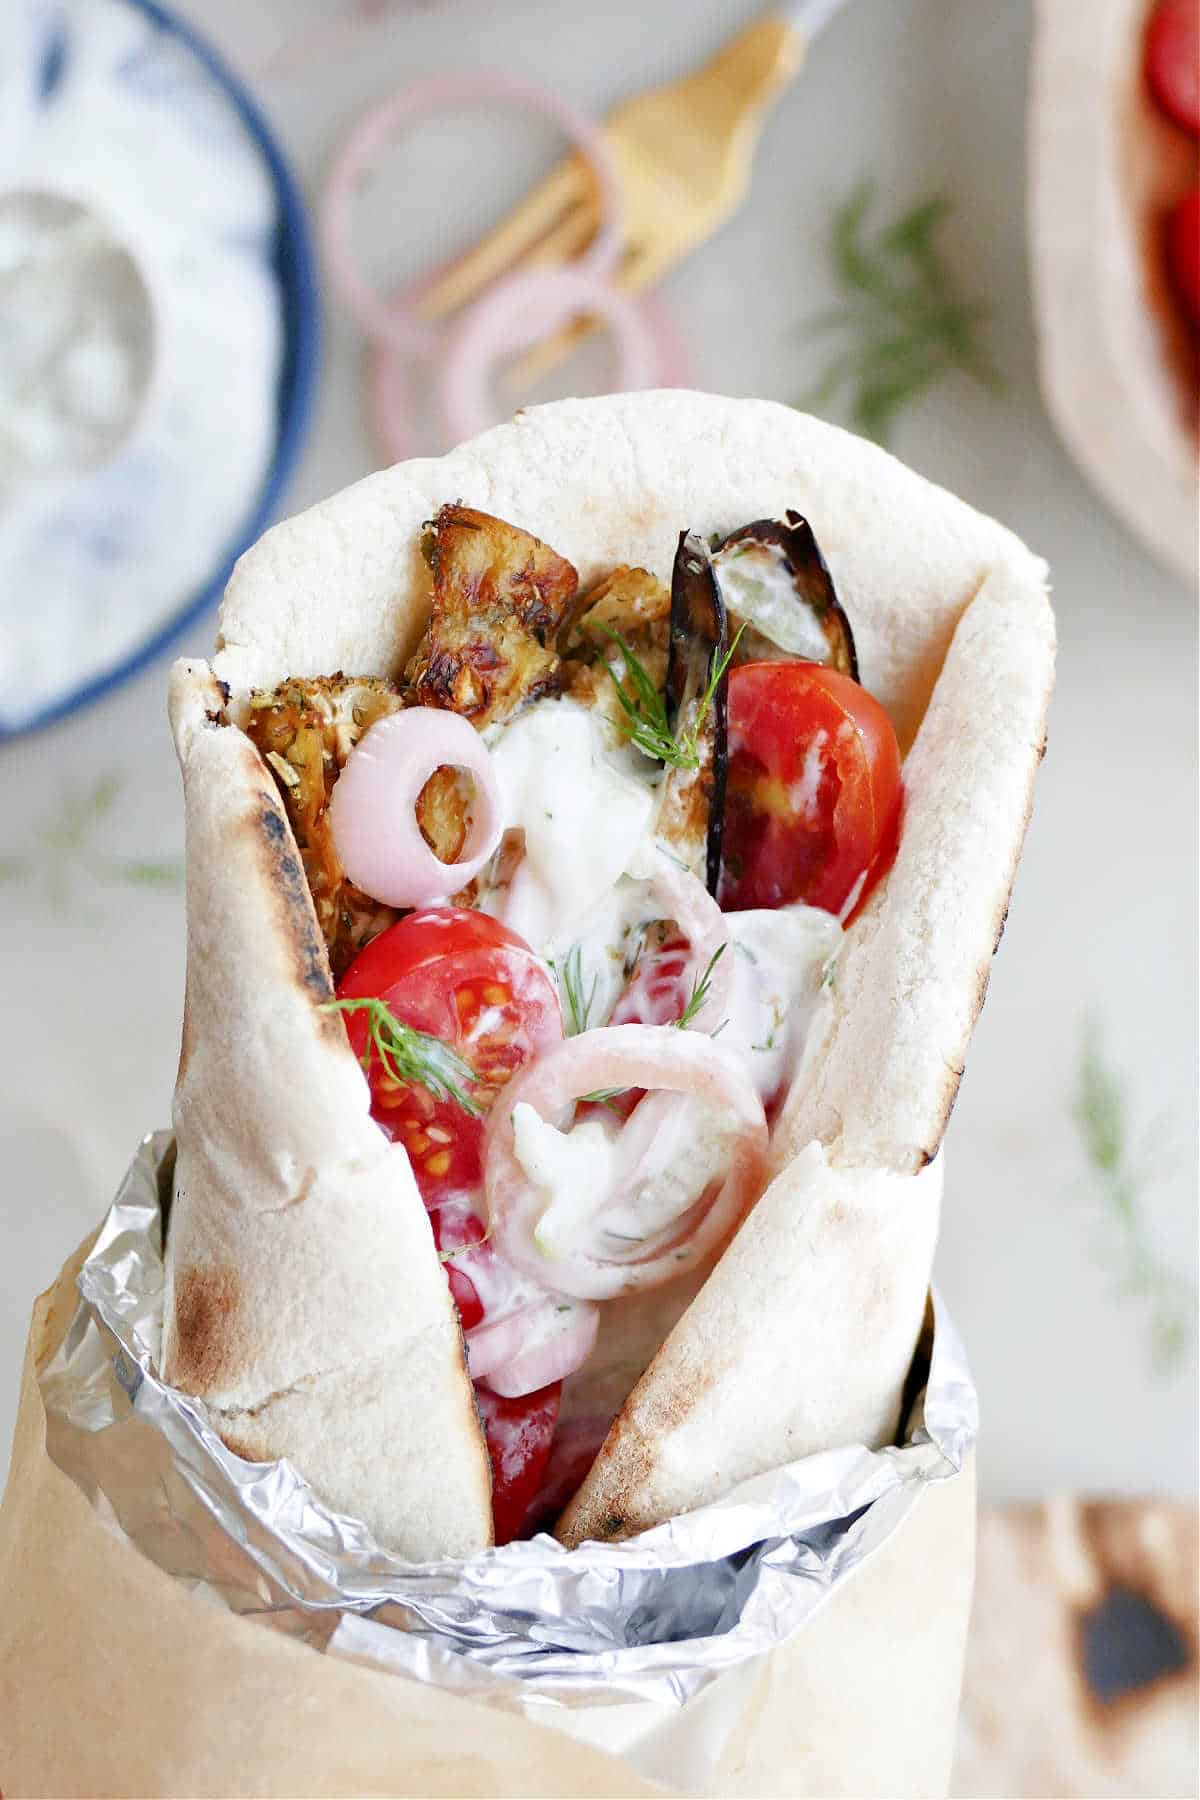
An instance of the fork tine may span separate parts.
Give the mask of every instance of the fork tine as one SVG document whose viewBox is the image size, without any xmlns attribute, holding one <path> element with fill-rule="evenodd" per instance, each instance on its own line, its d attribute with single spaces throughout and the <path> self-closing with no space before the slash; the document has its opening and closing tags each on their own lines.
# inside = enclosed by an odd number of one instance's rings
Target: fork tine
<svg viewBox="0 0 1200 1800">
<path fill-rule="evenodd" d="M 596 328 L 596 320 L 589 314 L 577 318 L 550 337 L 537 343 L 511 366 L 502 378 L 502 388 L 509 395 L 524 391 L 553 370 Z M 653 284 L 669 261 L 650 248 L 640 246 L 626 250 L 616 275 L 616 283 L 625 293 L 636 293 Z"/>
<path fill-rule="evenodd" d="M 590 170 L 580 157 L 570 156 L 560 163 L 505 219 L 439 276 L 414 304 L 420 317 L 432 321 L 459 310 L 517 262 L 524 259 L 561 220 L 564 214 L 590 199 L 594 216 L 595 204 Z"/>
</svg>

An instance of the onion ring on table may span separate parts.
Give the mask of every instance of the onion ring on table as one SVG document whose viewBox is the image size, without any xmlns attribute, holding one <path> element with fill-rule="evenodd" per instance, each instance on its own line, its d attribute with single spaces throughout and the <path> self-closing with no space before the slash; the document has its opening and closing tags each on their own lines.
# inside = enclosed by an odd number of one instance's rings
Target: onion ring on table
<svg viewBox="0 0 1200 1800">
<path fill-rule="evenodd" d="M 593 239 L 572 267 L 598 278 L 610 273 L 620 253 L 619 190 L 612 153 L 600 128 L 551 92 L 510 77 L 482 74 L 436 77 L 409 86 L 364 114 L 351 130 L 336 154 L 321 203 L 320 230 L 331 277 L 345 304 L 367 335 L 421 356 L 434 355 L 445 333 L 417 316 L 411 305 L 411 287 L 398 297 L 387 298 L 361 273 L 350 246 L 349 207 L 356 187 L 388 142 L 401 128 L 430 113 L 465 103 L 494 101 L 520 106 L 549 116 L 562 128 L 588 163 L 598 190 L 601 223 Z M 416 283 L 417 295 L 427 282 Z"/>
<path fill-rule="evenodd" d="M 619 361 L 614 380 L 623 390 L 640 385 L 687 386 L 688 365 L 679 332 L 659 296 L 648 293 L 621 301 L 621 322 L 615 330 Z M 399 462 L 416 453 L 412 428 L 413 399 L 402 353 L 392 344 L 376 341 L 368 349 L 367 396 L 371 434 L 388 459 Z M 456 380 L 447 360 L 452 351 L 434 357 L 433 366 L 440 371 L 438 403 L 449 436 L 466 435 L 495 421 L 486 403 L 486 373 L 490 359 L 506 353 L 507 348 L 485 342 L 482 348 L 483 369 L 476 366 L 467 378 Z M 603 312 L 604 303 L 592 288 L 590 299 L 572 299 L 565 310 L 555 307 L 543 328 L 548 333 L 576 313 L 581 302 L 592 312 Z M 539 289 L 554 275 L 536 271 Z M 632 331 L 626 307 L 631 307 L 636 324 Z M 614 290 L 602 287 L 599 292 L 610 295 Z"/>
<path fill-rule="evenodd" d="M 334 847 L 350 880 L 372 898 L 394 907 L 421 907 L 441 901 L 473 878 L 495 852 L 503 832 L 502 800 L 489 753 L 478 733 L 463 716 L 434 708 L 409 708 L 376 721 L 353 749 L 334 788 L 329 808 Z M 450 864 L 437 858 L 419 830 L 415 810 L 421 790 L 434 771 L 443 765 L 463 769 L 472 776 L 475 787 L 471 821 L 461 858 Z"/>
<path fill-rule="evenodd" d="M 453 443 L 476 435 L 496 422 L 496 410 L 487 402 L 488 375 L 493 365 L 506 355 L 525 348 L 581 314 L 596 314 L 611 328 L 617 346 L 618 363 L 611 391 L 628 391 L 651 385 L 656 376 L 657 341 L 635 301 L 591 270 L 572 263 L 554 269 L 533 269 L 501 280 L 462 315 L 455 324 L 440 363 L 437 387 L 444 426 Z"/>
<path fill-rule="evenodd" d="M 506 1086 L 489 1116 L 484 1149 L 485 1193 L 492 1239 L 502 1256 L 544 1286 L 579 1299 L 600 1300 L 662 1284 L 696 1263 L 729 1236 L 757 1199 L 766 1174 L 768 1134 L 762 1103 L 747 1075 L 717 1044 L 700 1033 L 632 1024 L 598 1029 L 564 1040 L 522 1071 Z M 630 1087 L 652 1089 L 644 1108 L 662 1091 L 695 1097 L 730 1113 L 735 1133 L 728 1166 L 717 1192 L 709 1197 L 713 1182 L 685 1212 L 644 1242 L 636 1259 L 604 1259 L 579 1252 L 550 1259 L 537 1248 L 534 1236 L 544 1208 L 540 1193 L 515 1157 L 513 1110 L 524 1102 L 549 1124 L 565 1115 L 575 1101 L 590 1092 Z"/>
</svg>

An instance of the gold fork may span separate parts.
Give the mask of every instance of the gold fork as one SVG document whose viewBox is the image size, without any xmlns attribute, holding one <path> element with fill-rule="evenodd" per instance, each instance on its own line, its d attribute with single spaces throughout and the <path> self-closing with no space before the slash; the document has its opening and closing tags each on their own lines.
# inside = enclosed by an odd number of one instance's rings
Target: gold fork
<svg viewBox="0 0 1200 1800">
<path fill-rule="evenodd" d="M 620 199 L 623 248 L 614 278 L 620 288 L 633 293 L 656 284 L 670 268 L 714 233 L 738 207 L 748 192 L 753 154 L 769 107 L 799 70 L 808 44 L 843 0 L 802 0 L 788 15 L 769 14 L 754 21 L 694 74 L 631 99 L 608 116 L 603 129 L 614 159 Z M 433 321 L 459 310 L 502 274 L 563 263 L 581 253 L 598 230 L 601 204 L 592 170 L 577 153 L 562 161 L 507 218 L 436 280 L 416 304 L 421 315 Z M 535 347 L 510 372 L 512 384 L 527 385 L 555 366 L 594 325 L 583 317 Z"/>
</svg>

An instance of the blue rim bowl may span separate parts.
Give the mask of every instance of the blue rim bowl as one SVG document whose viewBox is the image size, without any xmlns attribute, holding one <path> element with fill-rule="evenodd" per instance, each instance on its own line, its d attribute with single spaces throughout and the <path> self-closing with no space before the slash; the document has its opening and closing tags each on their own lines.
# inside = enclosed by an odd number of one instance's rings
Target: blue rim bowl
<svg viewBox="0 0 1200 1800">
<path fill-rule="evenodd" d="M 217 558 L 210 577 L 134 650 L 116 665 L 80 684 L 17 726 L 0 726 L 0 741 L 9 741 L 76 713 L 136 675 L 219 600 L 236 559 L 259 537 L 275 515 L 307 435 L 319 370 L 321 324 L 317 265 L 304 200 L 265 117 L 250 92 L 219 55 L 192 27 L 151 0 L 126 0 L 162 31 L 175 35 L 214 78 L 227 95 L 269 168 L 277 203 L 275 239 L 270 261 L 279 286 L 282 313 L 283 349 L 276 404 L 277 421 L 274 453 L 250 512 Z"/>
</svg>

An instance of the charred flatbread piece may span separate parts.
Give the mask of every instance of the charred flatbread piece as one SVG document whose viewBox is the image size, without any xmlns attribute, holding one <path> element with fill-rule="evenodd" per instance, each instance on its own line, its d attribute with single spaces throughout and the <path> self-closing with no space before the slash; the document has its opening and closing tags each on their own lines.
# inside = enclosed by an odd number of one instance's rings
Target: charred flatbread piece
<svg viewBox="0 0 1200 1800">
<path fill-rule="evenodd" d="M 465 1554 L 491 1541 L 490 1473 L 478 1428 L 459 1324 L 406 1152 L 386 1139 L 370 1116 L 368 1089 L 340 1017 L 326 1010 L 334 995 L 329 965 L 289 823 L 267 767 L 241 730 L 225 721 L 222 693 L 205 664 L 179 663 L 173 672 L 169 707 L 183 778 L 187 839 L 188 949 L 183 1038 L 174 1104 L 177 1160 L 167 1243 L 163 1368 L 166 1380 L 204 1401 L 214 1426 L 234 1451 L 256 1462 L 289 1455 L 328 1503 L 365 1521 L 380 1540 L 413 1559 Z"/>
<path fill-rule="evenodd" d="M 952 1793 L 961 1799 L 1000 1795 L 1193 1797 L 1197 1791 L 1198 1522 L 1195 1507 L 1163 1499 L 1103 1500 L 1060 1494 L 1045 1504 L 982 1508 L 979 1519 L 975 1601 L 969 1638 Z"/>
<path fill-rule="evenodd" d="M 415 704 L 455 710 L 480 727 L 508 718 L 521 704 L 558 689 L 561 669 L 554 641 L 579 584 L 573 566 L 530 533 L 462 504 L 443 505 L 434 521 L 429 554 L 433 573 L 433 597 L 428 629 L 406 671 Z"/>
</svg>

